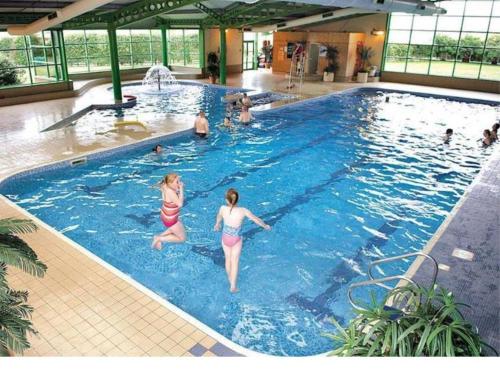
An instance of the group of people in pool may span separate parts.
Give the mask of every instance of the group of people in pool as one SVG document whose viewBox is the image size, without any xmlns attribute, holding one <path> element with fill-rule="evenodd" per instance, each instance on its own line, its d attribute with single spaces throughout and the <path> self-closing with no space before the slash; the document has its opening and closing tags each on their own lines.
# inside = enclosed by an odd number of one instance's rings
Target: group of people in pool
<svg viewBox="0 0 500 372">
<path fill-rule="evenodd" d="M 234 127 L 231 121 L 232 114 L 236 107 L 241 109 L 239 117 L 239 121 L 244 124 L 248 124 L 252 120 L 252 116 L 249 110 L 253 103 L 246 93 L 243 93 L 243 97 L 239 100 L 226 104 L 226 111 L 223 126 L 230 129 Z M 200 111 L 199 115 L 196 117 L 194 125 L 194 133 L 201 138 L 207 137 L 209 133 L 209 124 L 204 111 Z"/>
<path fill-rule="evenodd" d="M 491 130 L 487 129 L 486 128 L 483 132 L 483 138 L 481 139 L 482 145 L 486 147 L 490 145 L 494 142 L 498 140 L 498 130 L 500 127 L 500 123 L 498 122 L 494 124 L 493 125 Z M 448 144 L 450 142 L 451 138 L 453 135 L 453 129 L 449 128 L 448 128 L 445 133 L 444 139 L 444 143 Z"/>
<path fill-rule="evenodd" d="M 225 258 L 225 268 L 229 283 L 231 292 L 237 292 L 237 280 L 239 265 L 239 260 L 243 243 L 241 230 L 244 219 L 248 218 L 266 230 L 270 230 L 272 228 L 246 208 L 238 206 L 239 196 L 238 192 L 231 187 L 226 193 L 225 197 L 226 205 L 221 206 L 217 214 L 214 230 L 219 231 L 223 222 L 221 245 L 223 249 Z M 179 176 L 174 173 L 169 173 L 158 185 L 162 194 L 162 205 L 160 211 L 160 218 L 167 229 L 161 234 L 156 236 L 155 235 L 151 246 L 157 249 L 162 249 L 162 243 L 183 243 L 186 239 L 186 234 L 185 229 L 180 219 L 180 211 L 184 203 L 184 185 Z"/>
</svg>

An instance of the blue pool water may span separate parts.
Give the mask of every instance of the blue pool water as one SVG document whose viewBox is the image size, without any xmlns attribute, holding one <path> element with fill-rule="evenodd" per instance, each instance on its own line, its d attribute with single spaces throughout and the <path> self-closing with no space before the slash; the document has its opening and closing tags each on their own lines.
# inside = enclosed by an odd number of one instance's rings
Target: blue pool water
<svg viewBox="0 0 500 372">
<path fill-rule="evenodd" d="M 480 148 L 478 141 L 483 130 L 495 121 L 498 109 L 492 106 L 421 97 L 402 93 L 357 91 L 304 102 L 279 110 L 260 113 L 251 125 L 229 132 L 217 127 L 224 117 L 223 90 L 199 86 L 189 86 L 171 96 L 139 96 L 139 106 L 131 110 L 157 113 L 195 113 L 201 108 L 207 111 L 213 132 L 207 140 L 194 139 L 191 135 L 161 141 L 167 151 L 160 156 L 151 154 L 151 144 L 76 167 L 49 171 L 5 182 L 0 187 L 0 191 L 16 203 L 119 269 L 236 343 L 259 352 L 276 355 L 312 355 L 330 350 L 333 344 L 320 333 L 333 330 L 327 318 L 332 315 L 343 323 L 353 316 L 346 294 L 347 285 L 366 278 L 366 265 L 371 260 L 422 249 L 468 186 L 492 150 Z M 239 294 L 229 294 L 219 233 L 213 232 L 215 216 L 229 186 L 240 191 L 240 202 L 272 226 L 272 231 L 265 231 L 247 221 L 244 227 L 244 246 L 240 263 Z M 180 174 L 186 186 L 186 202 L 181 215 L 189 237 L 185 245 L 167 245 L 159 252 L 150 247 L 152 237 L 164 230 L 158 211 L 161 203 L 159 190 L 151 187 L 170 171 Z M 449 145 L 444 145 L 441 136 L 449 126 L 456 133 Z M 406 264 L 387 267 L 386 274 L 404 273 Z M 96 118 L 113 112 L 95 113 Z"/>
</svg>

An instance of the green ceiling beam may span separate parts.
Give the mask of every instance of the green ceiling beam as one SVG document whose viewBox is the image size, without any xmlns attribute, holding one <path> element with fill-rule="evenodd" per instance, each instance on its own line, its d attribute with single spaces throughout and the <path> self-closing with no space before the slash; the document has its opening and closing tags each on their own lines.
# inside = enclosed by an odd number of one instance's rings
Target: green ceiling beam
<svg viewBox="0 0 500 372">
<path fill-rule="evenodd" d="M 97 13 L 86 13 L 86 14 L 76 17 L 68 21 L 64 22 L 62 26 L 65 29 L 77 29 L 92 24 L 106 24 L 112 21 L 112 13 L 99 14 Z"/>
<path fill-rule="evenodd" d="M 83 27 L 90 24 L 97 23 L 105 23 L 110 24 L 117 28 L 125 27 L 131 24 L 163 14 L 185 6 L 197 3 L 200 0 L 143 0 L 133 3 L 115 11 L 102 14 L 83 15 L 75 18 L 67 22 L 68 28 Z"/>
<path fill-rule="evenodd" d="M 315 13 L 316 11 L 320 11 L 324 10 L 324 7 L 312 5 L 306 6 L 296 6 L 290 5 L 286 8 L 272 9 L 274 10 L 269 9 L 261 12 L 256 16 L 251 15 L 253 17 L 243 19 L 239 23 L 234 25 L 236 27 L 240 27 L 263 23 L 276 19 L 287 17 L 294 14 L 307 13 L 303 16 L 308 16 Z"/>
<path fill-rule="evenodd" d="M 201 3 L 199 2 L 195 4 L 195 7 L 199 9 L 203 12 L 207 14 L 212 18 L 222 21 L 222 17 L 223 18 L 221 14 L 215 10 L 207 7 Z"/>
<path fill-rule="evenodd" d="M 124 27 L 136 22 L 140 21 L 165 13 L 167 13 L 176 9 L 199 2 L 199 0 L 142 0 L 124 7 L 112 13 L 113 20 L 112 21 L 116 27 Z"/>
</svg>

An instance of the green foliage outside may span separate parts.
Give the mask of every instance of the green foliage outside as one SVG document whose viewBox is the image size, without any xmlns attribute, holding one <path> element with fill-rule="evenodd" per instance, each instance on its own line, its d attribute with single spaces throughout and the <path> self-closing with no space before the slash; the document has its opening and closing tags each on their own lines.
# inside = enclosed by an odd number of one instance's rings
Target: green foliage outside
<svg viewBox="0 0 500 372">
<path fill-rule="evenodd" d="M 465 304 L 457 303 L 452 293 L 436 286 L 428 289 L 409 285 L 393 289 L 380 303 L 372 296 L 372 303 L 364 310 L 356 310 L 357 316 L 344 328 L 334 318 L 332 321 L 338 330 L 336 334 L 323 334 L 335 341 L 337 348 L 329 355 L 342 356 L 461 356 L 476 356 L 485 355 L 487 351 L 497 353 L 482 341 L 475 328 L 465 320 L 460 310 Z M 391 308 L 384 307 L 388 303 L 392 304 Z"/>
<path fill-rule="evenodd" d="M 27 337 L 28 333 L 37 334 L 30 320 L 33 309 L 27 302 L 28 298 L 28 292 L 15 290 L 9 287 L 7 280 L 7 265 L 13 266 L 33 276 L 41 277 L 45 274 L 47 267 L 38 258 L 36 254 L 22 239 L 16 235 L 20 234 L 34 232 L 37 228 L 35 224 L 29 220 L 21 220 L 9 218 L 0 220 L 0 356 L 7 356 L 11 352 L 21 354 L 30 347 Z"/>
<path fill-rule="evenodd" d="M 9 86 L 14 85 L 21 84 L 22 80 L 21 79 L 23 72 L 22 70 L 16 70 L 13 64 L 7 60 L 0 60 L 0 86 Z"/>
</svg>

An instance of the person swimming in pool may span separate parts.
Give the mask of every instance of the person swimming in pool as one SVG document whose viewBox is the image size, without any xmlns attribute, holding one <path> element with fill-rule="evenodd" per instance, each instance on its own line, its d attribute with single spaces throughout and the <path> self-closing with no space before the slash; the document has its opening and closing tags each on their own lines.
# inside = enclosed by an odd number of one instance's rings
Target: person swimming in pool
<svg viewBox="0 0 500 372">
<path fill-rule="evenodd" d="M 167 230 L 153 239 L 152 246 L 156 249 L 161 249 L 162 242 L 181 243 L 186 240 L 185 228 L 179 218 L 180 212 L 184 202 L 184 184 L 180 181 L 180 177 L 176 173 L 171 173 L 166 175 L 159 185 L 161 190 L 163 203 L 160 212 L 160 218 Z"/>
<path fill-rule="evenodd" d="M 259 218 L 255 216 L 252 212 L 245 208 L 237 206 L 239 198 L 238 192 L 231 187 L 226 193 L 225 197 L 227 205 L 221 206 L 217 215 L 214 230 L 219 231 L 221 226 L 221 222 L 224 221 L 221 244 L 225 255 L 225 267 L 230 286 L 230 291 L 234 293 L 238 291 L 236 284 L 237 281 L 239 262 L 243 242 L 241 234 L 241 229 L 245 216 L 268 231 L 272 228 Z"/>
<path fill-rule="evenodd" d="M 204 138 L 208 136 L 209 132 L 209 124 L 204 111 L 200 111 L 199 114 L 195 120 L 194 127 L 195 134 L 202 138 Z"/>
<path fill-rule="evenodd" d="M 248 106 L 242 106 L 239 118 L 239 121 L 244 124 L 248 124 L 252 119 L 253 118 L 249 110 Z"/>
<path fill-rule="evenodd" d="M 152 149 L 153 152 L 157 154 L 161 154 L 163 150 L 162 145 L 158 144 Z"/>
<path fill-rule="evenodd" d="M 225 128 L 232 129 L 233 127 L 230 116 L 226 116 L 224 120 L 223 125 Z"/>
<path fill-rule="evenodd" d="M 486 147 L 490 145 L 491 145 L 492 141 L 491 136 L 491 131 L 487 129 L 486 128 L 483 132 L 482 146 Z"/>
<path fill-rule="evenodd" d="M 453 129 L 449 128 L 448 128 L 445 133 L 444 137 L 443 138 L 445 144 L 449 144 L 450 141 L 452 137 L 453 133 Z"/>
</svg>

